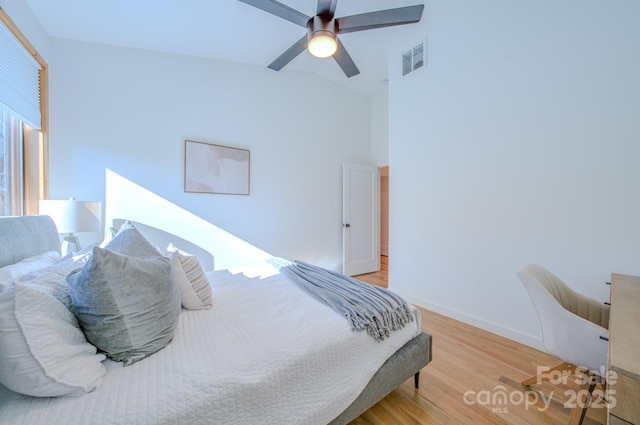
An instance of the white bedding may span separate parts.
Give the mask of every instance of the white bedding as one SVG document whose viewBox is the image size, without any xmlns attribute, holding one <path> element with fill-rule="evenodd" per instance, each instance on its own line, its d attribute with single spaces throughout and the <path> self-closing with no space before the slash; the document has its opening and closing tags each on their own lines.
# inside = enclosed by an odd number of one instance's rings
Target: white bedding
<svg viewBox="0 0 640 425">
<path fill-rule="evenodd" d="M 212 424 L 326 424 L 348 407 L 388 357 L 420 332 L 419 310 L 414 309 L 417 320 L 379 344 L 364 332 L 351 332 L 346 321 L 332 310 L 309 297 L 282 275 L 272 273 L 276 270 L 267 265 L 263 275 L 249 278 L 245 274 L 220 271 L 209 273 L 213 288 L 213 309 L 182 312 L 174 339 L 167 347 L 148 358 L 125 368 L 118 363 L 106 361 L 108 370 L 99 389 L 83 396 L 39 399 L 11 393 L 0 395 L 0 424 L 59 425 L 154 425 L 183 423 L 189 425 Z"/>
</svg>

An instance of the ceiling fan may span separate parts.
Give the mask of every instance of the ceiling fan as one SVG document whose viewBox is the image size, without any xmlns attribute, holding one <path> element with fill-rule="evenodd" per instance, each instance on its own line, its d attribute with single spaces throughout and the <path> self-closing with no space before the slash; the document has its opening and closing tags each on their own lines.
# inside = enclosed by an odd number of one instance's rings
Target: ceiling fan
<svg viewBox="0 0 640 425">
<path fill-rule="evenodd" d="M 307 29 L 307 33 L 287 50 L 270 64 L 268 68 L 278 71 L 286 65 L 306 49 L 313 55 L 319 57 L 333 57 L 348 78 L 360 73 L 351 57 L 337 36 L 339 34 L 354 32 L 391 26 L 420 22 L 424 5 L 417 5 L 377 11 L 336 18 L 334 16 L 336 8 L 337 0 L 318 0 L 316 16 L 310 17 L 275 0 L 240 0 L 240 1 L 284 19 Z"/>
</svg>

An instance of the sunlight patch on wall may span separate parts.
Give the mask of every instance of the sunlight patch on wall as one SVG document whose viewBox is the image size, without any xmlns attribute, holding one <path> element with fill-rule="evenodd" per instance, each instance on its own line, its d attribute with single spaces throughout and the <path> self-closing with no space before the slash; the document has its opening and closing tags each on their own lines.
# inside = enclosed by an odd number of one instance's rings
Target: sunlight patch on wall
<svg viewBox="0 0 640 425">
<path fill-rule="evenodd" d="M 240 267 L 262 263 L 273 256 L 239 238 L 133 182 L 109 169 L 106 169 L 105 229 L 106 237 L 110 237 L 110 229 L 114 220 L 125 219 L 144 224 L 173 234 L 185 240 L 192 242 L 213 255 L 216 270 Z"/>
</svg>

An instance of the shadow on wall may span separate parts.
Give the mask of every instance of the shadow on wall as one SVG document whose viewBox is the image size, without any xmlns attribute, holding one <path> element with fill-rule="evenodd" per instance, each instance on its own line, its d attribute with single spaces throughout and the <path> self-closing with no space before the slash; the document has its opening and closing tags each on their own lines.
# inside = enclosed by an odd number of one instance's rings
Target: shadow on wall
<svg viewBox="0 0 640 425">
<path fill-rule="evenodd" d="M 215 264 L 216 270 L 240 267 L 261 263 L 273 256 L 266 252 L 227 232 L 199 217 L 116 173 L 106 168 L 105 231 L 105 236 L 109 235 L 111 227 L 125 219 L 175 235 L 182 239 L 198 246 L 212 255 L 215 259 L 209 262 L 209 268 Z M 188 252 L 189 248 L 185 246 L 184 250 Z M 159 248 L 165 249 L 166 245 Z M 162 214 L 157 213 L 162 210 Z"/>
</svg>

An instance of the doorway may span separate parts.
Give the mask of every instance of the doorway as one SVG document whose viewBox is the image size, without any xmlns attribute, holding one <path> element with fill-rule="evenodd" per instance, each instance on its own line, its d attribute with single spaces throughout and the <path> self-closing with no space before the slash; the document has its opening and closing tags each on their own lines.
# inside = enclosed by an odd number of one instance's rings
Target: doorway
<svg viewBox="0 0 640 425">
<path fill-rule="evenodd" d="M 386 288 L 388 287 L 388 267 L 389 245 L 389 166 L 379 167 L 379 188 L 380 194 L 379 213 L 380 221 L 379 225 L 380 231 L 379 260 L 380 258 L 379 270 L 377 271 L 356 275 L 356 278 L 364 282 L 374 285 Z"/>
</svg>

